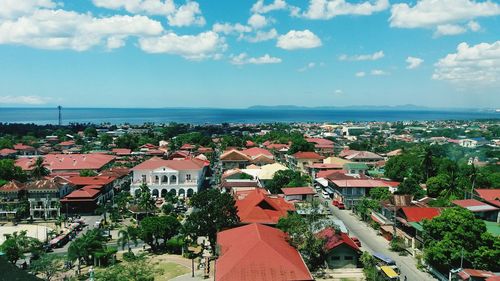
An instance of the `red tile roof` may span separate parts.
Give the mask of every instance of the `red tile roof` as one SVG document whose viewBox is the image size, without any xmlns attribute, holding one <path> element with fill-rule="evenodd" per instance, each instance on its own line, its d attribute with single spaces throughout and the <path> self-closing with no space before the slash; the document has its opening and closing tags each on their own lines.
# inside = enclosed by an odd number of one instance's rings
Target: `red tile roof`
<svg viewBox="0 0 500 281">
<path fill-rule="evenodd" d="M 76 176 L 72 176 L 66 178 L 69 182 L 77 186 L 97 185 L 102 186 L 106 185 L 112 182 L 116 179 L 116 177 L 108 176 L 100 176 L 88 177 Z"/>
<path fill-rule="evenodd" d="M 18 153 L 17 152 L 17 150 L 9 149 L 10 148 L 5 148 L 0 150 L 0 156 L 6 156 L 14 154 Z"/>
<path fill-rule="evenodd" d="M 114 148 L 113 150 L 112 148 L 112 153 L 117 155 L 119 156 L 123 156 L 130 155 L 132 151 L 131 149 L 123 148 Z"/>
<path fill-rule="evenodd" d="M 170 160 L 164 160 L 157 157 L 153 157 L 132 168 L 132 170 L 152 170 L 163 167 L 167 167 L 174 170 L 199 170 L 203 168 L 207 163 L 203 161 L 198 159 L 192 159 Z"/>
<path fill-rule="evenodd" d="M 347 179 L 343 180 L 329 180 L 333 183 L 339 187 L 343 187 L 362 188 L 367 188 L 386 187 L 392 187 L 392 186 L 391 182 L 381 181 L 383 180 L 363 179 Z"/>
<path fill-rule="evenodd" d="M 185 144 L 183 144 L 180 149 L 183 150 L 190 150 L 195 148 L 195 145 L 194 145 L 187 143 Z"/>
<path fill-rule="evenodd" d="M 23 144 L 24 143 L 17 143 L 19 144 L 14 144 L 13 147 L 15 150 L 35 150 L 35 148 L 31 146 Z"/>
<path fill-rule="evenodd" d="M 217 234 L 217 241 L 220 247 L 220 255 L 216 263 L 216 281 L 278 281 L 301 280 L 305 281 L 313 279 L 301 256 L 296 249 L 291 246 L 286 240 L 286 234 L 278 229 L 258 224 L 251 224 L 220 232 Z"/>
<path fill-rule="evenodd" d="M 253 142 L 253 141 L 247 140 L 245 144 L 246 147 L 253 147 L 257 145 Z"/>
<path fill-rule="evenodd" d="M 43 156 L 44 160 L 44 164 L 48 169 L 52 171 L 65 170 L 98 170 L 115 159 L 115 156 L 103 154 L 93 153 L 91 154 L 51 154 Z M 16 165 L 20 167 L 24 170 L 32 170 L 33 166 L 36 161 L 37 157 L 31 157 L 27 158 L 20 158 L 16 160 Z"/>
<path fill-rule="evenodd" d="M 316 193 L 312 187 L 287 187 L 281 189 L 285 195 L 312 195 Z"/>
<path fill-rule="evenodd" d="M 294 154 L 293 153 L 293 157 L 297 159 L 323 159 L 324 157 L 314 152 L 298 152 Z"/>
<path fill-rule="evenodd" d="M 255 147 L 247 149 L 240 151 L 246 155 L 252 157 L 250 158 L 254 158 L 260 155 L 262 155 L 273 158 L 273 154 L 266 149 L 261 148 L 257 147 Z"/>
<path fill-rule="evenodd" d="M 18 181 L 14 180 L 12 180 L 1 186 L 0 187 L 0 192 L 17 192 L 23 189 L 24 189 L 24 184 Z"/>
<path fill-rule="evenodd" d="M 500 198 L 500 189 L 475 189 L 475 190 L 480 197 L 485 200 L 499 200 Z"/>
<path fill-rule="evenodd" d="M 340 234 L 337 234 L 333 228 L 329 227 L 317 233 L 317 237 L 321 238 L 326 240 L 324 247 L 327 251 L 329 251 L 343 244 L 344 244 L 348 246 L 356 251 L 360 251 L 359 247 L 356 244 L 346 233 L 340 232 Z"/>
<path fill-rule="evenodd" d="M 276 150 L 287 149 L 289 148 L 289 145 L 287 144 L 271 144 L 265 145 L 265 143 L 263 144 L 269 149 L 274 150 L 272 149 Z"/>
<path fill-rule="evenodd" d="M 271 195 L 262 189 L 257 189 L 245 192 L 246 196 L 237 200 L 236 201 L 236 206 L 238 210 L 238 215 L 242 223 L 253 223 L 276 224 L 281 217 L 286 217 L 289 211 L 295 210 L 294 205 L 287 202 L 281 197 Z"/>
<path fill-rule="evenodd" d="M 403 207 L 401 208 L 406 217 L 406 221 L 411 222 L 419 222 L 425 219 L 432 219 L 435 217 L 440 215 L 441 210 L 438 208 L 434 208 L 428 207 L 424 208 L 416 207 Z"/>
<path fill-rule="evenodd" d="M 75 145 L 75 141 L 64 141 L 58 144 L 61 146 L 70 146 Z"/>
<path fill-rule="evenodd" d="M 333 147 L 334 143 L 333 141 L 327 139 L 319 138 L 306 138 L 305 140 L 308 142 L 317 144 L 318 145 L 322 146 Z"/>
<path fill-rule="evenodd" d="M 486 280 L 496 280 L 494 279 L 489 279 L 488 277 L 495 277 L 495 275 L 493 272 L 484 270 L 468 269 L 463 269 L 462 271 L 458 273 L 458 276 L 463 280 L 470 280 L 471 277 L 480 278 L 482 279 L 487 278 Z"/>
<path fill-rule="evenodd" d="M 63 198 L 67 200 L 84 199 L 92 199 L 98 196 L 101 192 L 101 190 L 97 187 L 99 186 L 86 186 L 82 188 L 81 189 L 75 190 Z"/>
</svg>

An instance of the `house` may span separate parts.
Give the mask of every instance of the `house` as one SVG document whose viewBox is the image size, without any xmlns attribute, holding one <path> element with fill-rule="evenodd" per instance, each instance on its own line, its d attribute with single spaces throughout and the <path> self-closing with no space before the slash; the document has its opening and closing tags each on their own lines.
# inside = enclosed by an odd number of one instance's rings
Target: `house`
<svg viewBox="0 0 500 281">
<path fill-rule="evenodd" d="M 496 222 L 500 222 L 499 212 L 500 208 L 483 202 L 481 202 L 475 199 L 467 199 L 463 200 L 456 200 L 452 201 L 452 203 L 463 208 L 465 208 L 474 213 L 476 217 L 484 220 Z"/>
<path fill-rule="evenodd" d="M 294 211 L 295 209 L 293 204 L 285 201 L 284 198 L 279 196 L 270 194 L 265 190 L 261 188 L 257 189 L 237 192 L 235 195 L 236 199 L 236 206 L 238 210 L 238 215 L 242 224 L 257 223 L 272 225 L 276 225 L 281 217 L 286 217 L 289 211 Z"/>
<path fill-rule="evenodd" d="M 271 164 L 275 162 L 274 160 L 274 156 L 273 155 L 269 150 L 257 147 L 253 147 L 240 151 L 244 154 L 251 158 L 251 163 L 258 166 L 262 166 L 267 164 Z"/>
<path fill-rule="evenodd" d="M 97 153 L 93 153 L 89 154 L 52 154 L 41 156 L 44 160 L 43 162 L 45 167 L 53 174 L 72 172 L 78 172 L 82 170 L 89 170 L 97 172 L 103 169 L 115 159 L 115 156 Z M 20 167 L 25 171 L 31 171 L 37 159 L 36 157 L 18 158 L 15 164 Z"/>
<path fill-rule="evenodd" d="M 54 219 L 60 216 L 60 199 L 64 197 L 74 189 L 74 186 L 65 180 L 60 178 L 49 179 L 39 180 L 27 183 L 24 187 L 27 193 L 27 196 L 30 207 L 29 213 L 32 218 Z"/>
<path fill-rule="evenodd" d="M 265 188 L 266 184 L 272 180 L 276 172 L 281 171 L 287 170 L 289 169 L 285 166 L 279 163 L 272 163 L 274 164 L 269 164 L 261 166 L 256 166 L 252 167 L 248 166 L 247 167 L 246 169 L 242 169 L 240 170 L 244 173 L 252 176 L 260 181 Z"/>
<path fill-rule="evenodd" d="M 0 159 L 3 158 L 15 158 L 17 154 L 17 150 L 6 148 L 0 150 Z"/>
<path fill-rule="evenodd" d="M 361 163 L 352 162 L 344 164 L 343 169 L 343 170 L 347 171 L 347 174 L 352 175 L 365 175 L 367 172 L 369 168 L 365 163 Z"/>
<path fill-rule="evenodd" d="M 306 138 L 305 140 L 310 143 L 314 143 L 315 149 L 316 152 L 322 155 L 333 155 L 334 153 L 334 142 L 330 140 L 321 138 Z"/>
<path fill-rule="evenodd" d="M 489 204 L 500 208 L 500 189 L 475 189 L 475 193 L 474 196 L 479 199 L 479 200 Z"/>
<path fill-rule="evenodd" d="M 208 169 L 209 163 L 196 159 L 164 160 L 156 156 L 145 161 L 131 169 L 133 173 L 133 179 L 130 187 L 130 191 L 133 196 L 139 196 L 141 185 L 146 184 L 150 190 L 152 195 L 157 198 L 163 198 L 167 196 L 167 192 L 173 195 L 190 197 L 202 189 Z"/>
<path fill-rule="evenodd" d="M 356 151 L 345 156 L 344 158 L 352 162 L 359 162 L 366 163 L 371 165 L 373 163 L 384 160 L 385 159 L 381 156 L 375 153 L 367 151 Z"/>
<path fill-rule="evenodd" d="M 22 201 L 25 196 L 24 184 L 21 183 L 15 180 L 13 180 L 0 186 L 0 220 L 8 220 L 13 219 L 18 216 L 18 211 L 21 207 Z"/>
<path fill-rule="evenodd" d="M 282 230 L 267 226 L 253 223 L 251 224 L 219 232 L 217 235 L 217 243 L 220 250 L 218 259 L 215 264 L 215 281 L 305 281 L 314 280 L 303 260 L 299 252 L 288 243 L 286 234 Z"/>
<path fill-rule="evenodd" d="M 326 261 L 327 267 L 331 269 L 344 268 L 357 268 L 359 263 L 359 259 L 361 254 L 361 250 L 356 244 L 346 233 L 342 232 L 337 233 L 336 230 L 330 227 L 323 230 L 316 234 L 319 238 L 326 240 L 325 241 L 324 249 L 327 251 L 326 257 Z"/>
<path fill-rule="evenodd" d="M 17 151 L 18 155 L 26 156 L 31 155 L 36 155 L 37 153 L 36 149 L 33 147 L 22 143 L 18 143 L 13 145 L 13 149 Z"/>
<path fill-rule="evenodd" d="M 220 159 L 220 160 L 222 171 L 225 171 L 231 169 L 237 168 L 242 169 L 246 167 L 246 166 L 250 164 L 252 159 L 247 155 L 235 149 L 232 149 L 221 154 Z"/>
<path fill-rule="evenodd" d="M 222 180 L 221 185 L 220 183 L 220 188 L 226 192 L 234 194 L 241 191 L 246 191 L 258 189 L 262 188 L 262 185 L 258 179 L 238 179 L 240 178 L 233 179 L 229 177 Z"/>
<path fill-rule="evenodd" d="M 283 193 L 286 201 L 312 201 L 313 195 L 316 194 L 315 190 L 311 187 L 288 187 L 280 189 L 284 192 Z"/>
<path fill-rule="evenodd" d="M 74 145 L 75 147 L 75 141 L 71 140 L 69 141 L 65 141 L 61 142 L 56 146 L 60 147 L 58 148 L 63 151 L 71 149 Z"/>
<path fill-rule="evenodd" d="M 465 268 L 467 269 L 463 269 L 457 273 L 455 277 L 459 280 L 468 281 L 475 281 L 494 280 L 500 280 L 500 278 L 496 279 L 497 277 L 493 272 L 484 270 L 469 269 Z"/>
<path fill-rule="evenodd" d="M 410 206 L 408 207 L 402 207 L 396 211 L 396 227 L 399 229 L 396 233 L 398 237 L 402 238 L 404 242 L 408 247 L 412 249 L 412 254 L 415 255 L 416 254 L 415 249 L 422 249 L 424 243 L 422 235 L 423 229 L 422 222 L 425 220 L 431 220 L 435 217 L 439 216 L 441 212 L 441 208 L 426 207 Z"/>
<path fill-rule="evenodd" d="M 99 195 L 99 200 L 95 202 L 100 204 L 110 199 L 114 196 L 115 191 L 114 187 L 114 183 L 117 177 L 111 176 L 95 176 L 91 177 L 73 176 L 63 177 L 78 190 L 73 191 L 75 192 L 82 189 L 87 188 L 88 193 L 95 195 Z M 70 198 L 80 198 L 70 194 Z M 98 194 L 94 194 L 94 190 L 99 190 Z M 83 195 L 81 191 L 77 192 L 81 195 Z"/>
<path fill-rule="evenodd" d="M 298 152 L 292 155 L 289 155 L 288 160 L 292 168 L 299 171 L 303 173 L 308 173 L 308 167 L 312 166 L 316 163 L 321 163 L 322 159 L 324 159 L 324 157 L 314 152 Z"/>
<path fill-rule="evenodd" d="M 102 186 L 96 185 L 89 185 L 73 191 L 60 200 L 61 202 L 63 212 L 74 214 L 76 213 L 81 214 L 90 214 L 94 212 L 99 205 L 104 203 L 102 192 Z"/>
<path fill-rule="evenodd" d="M 115 155 L 121 157 L 131 156 L 132 155 L 132 151 L 131 149 L 123 148 L 115 148 L 110 152 Z"/>
</svg>

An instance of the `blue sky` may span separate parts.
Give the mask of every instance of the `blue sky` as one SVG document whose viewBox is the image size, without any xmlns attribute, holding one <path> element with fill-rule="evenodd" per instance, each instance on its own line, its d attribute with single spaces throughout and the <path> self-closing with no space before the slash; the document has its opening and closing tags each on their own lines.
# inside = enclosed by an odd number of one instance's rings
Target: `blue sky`
<svg viewBox="0 0 500 281">
<path fill-rule="evenodd" d="M 1 0 L 0 8 L 0 106 L 52 106 L 58 104 L 69 107 L 243 107 L 259 104 L 264 105 L 340 106 L 357 105 L 391 105 L 412 104 L 436 107 L 500 107 L 500 2 L 479 0 L 360 1 L 350 0 L 200 0 L 192 1 L 170 0 L 83 0 L 77 1 L 37 0 Z"/>
</svg>

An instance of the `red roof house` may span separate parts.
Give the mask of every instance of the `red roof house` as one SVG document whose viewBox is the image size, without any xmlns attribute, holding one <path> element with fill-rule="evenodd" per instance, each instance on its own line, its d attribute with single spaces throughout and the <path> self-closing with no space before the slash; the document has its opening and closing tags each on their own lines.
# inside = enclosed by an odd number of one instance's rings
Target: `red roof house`
<svg viewBox="0 0 500 281">
<path fill-rule="evenodd" d="M 475 190 L 479 197 L 488 203 L 493 205 L 497 207 L 500 207 L 500 189 L 475 189 Z"/>
<path fill-rule="evenodd" d="M 361 251 L 357 245 L 346 233 L 342 232 L 337 233 L 333 228 L 330 227 L 323 230 L 316 234 L 318 238 L 324 239 L 324 249 L 327 251 L 326 262 L 329 268 L 347 268 L 345 267 L 353 268 L 357 267 Z"/>
<path fill-rule="evenodd" d="M 43 156 L 44 160 L 44 166 L 50 170 L 53 173 L 84 170 L 100 170 L 107 164 L 111 162 L 115 159 L 115 156 L 96 153 L 90 154 L 51 154 Z M 29 157 L 25 158 L 20 158 L 16 160 L 16 165 L 27 171 L 32 170 L 37 158 L 35 157 Z"/>
<path fill-rule="evenodd" d="M 217 236 L 217 242 L 220 247 L 220 254 L 216 263 L 215 278 L 216 281 L 283 281 L 314 280 L 300 255 L 296 249 L 291 246 L 286 240 L 286 234 L 280 230 L 272 227 L 258 224 L 251 224 L 219 232 Z"/>
<path fill-rule="evenodd" d="M 314 152 L 298 152 L 292 155 L 295 159 L 323 159 L 324 157 Z"/>
<path fill-rule="evenodd" d="M 404 219 L 408 222 L 419 222 L 425 219 L 431 220 L 435 217 L 440 215 L 441 211 L 442 210 L 438 208 L 426 207 L 420 208 L 422 207 L 402 207 L 400 210 L 402 211 Z"/>
<path fill-rule="evenodd" d="M 237 200 L 236 201 L 236 205 L 241 223 L 247 224 L 250 223 L 277 224 L 280 218 L 288 215 L 288 211 L 292 211 L 295 210 L 294 205 L 285 201 L 283 197 L 269 194 L 263 189 L 257 188 L 257 189 L 236 193 Z"/>
</svg>

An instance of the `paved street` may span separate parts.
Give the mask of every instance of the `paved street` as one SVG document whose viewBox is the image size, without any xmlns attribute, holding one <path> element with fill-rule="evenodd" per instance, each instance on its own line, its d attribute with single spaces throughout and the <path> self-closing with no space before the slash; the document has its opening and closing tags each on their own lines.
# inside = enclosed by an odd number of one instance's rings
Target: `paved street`
<svg viewBox="0 0 500 281">
<path fill-rule="evenodd" d="M 329 207 L 333 212 L 334 217 L 342 220 L 349 231 L 351 236 L 356 236 L 362 242 L 362 249 L 372 253 L 377 252 L 381 253 L 393 259 L 401 271 L 401 280 L 404 280 L 405 275 L 409 281 L 432 280 L 438 280 L 429 274 L 421 271 L 417 269 L 415 260 L 410 255 L 406 256 L 401 256 L 389 250 L 389 242 L 377 234 L 376 231 L 359 220 L 351 211 L 345 210 L 340 210 L 329 205 Z"/>
</svg>

